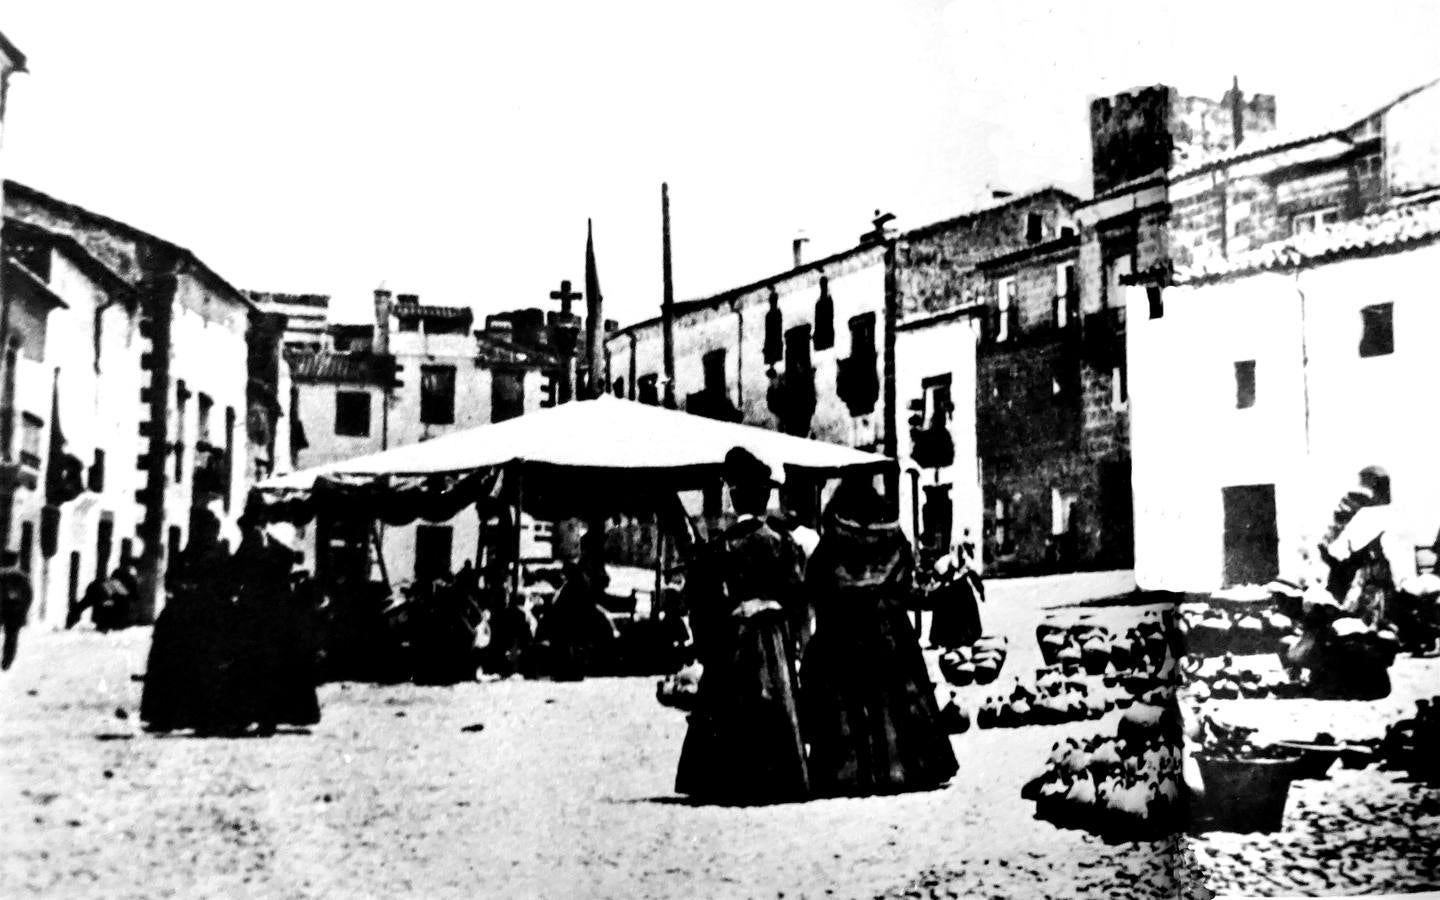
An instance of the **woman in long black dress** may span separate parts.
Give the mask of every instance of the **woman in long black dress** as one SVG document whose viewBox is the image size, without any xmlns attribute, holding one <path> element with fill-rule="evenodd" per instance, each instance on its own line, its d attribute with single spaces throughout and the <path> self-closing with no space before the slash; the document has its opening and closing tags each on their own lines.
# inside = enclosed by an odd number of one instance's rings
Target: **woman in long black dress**
<svg viewBox="0 0 1440 900">
<path fill-rule="evenodd" d="M 789 536 L 776 530 L 763 518 L 772 488 L 768 466 L 739 448 L 727 455 L 725 471 L 738 521 L 699 552 L 686 574 L 686 592 L 698 659 L 704 667 L 677 771 L 676 791 L 701 801 L 725 803 L 765 803 L 802 799 L 809 795 L 809 784 L 796 700 L 793 630 L 803 612 L 799 549 Z"/>
<path fill-rule="evenodd" d="M 802 707 L 806 736 L 810 745 L 809 768 L 813 790 L 819 795 L 864 795 L 938 787 L 954 775 L 958 767 L 949 738 L 940 721 L 934 690 L 906 606 L 916 594 L 914 555 L 909 543 L 868 480 L 848 480 L 841 485 L 827 512 L 826 530 L 807 566 L 805 579 L 817 612 L 817 630 L 807 649 L 802 666 Z"/>
</svg>

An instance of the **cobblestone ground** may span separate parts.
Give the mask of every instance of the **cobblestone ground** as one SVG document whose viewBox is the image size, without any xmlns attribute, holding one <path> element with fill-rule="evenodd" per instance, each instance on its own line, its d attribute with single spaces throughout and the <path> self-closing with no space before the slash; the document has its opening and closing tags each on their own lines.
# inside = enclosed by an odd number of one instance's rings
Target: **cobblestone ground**
<svg viewBox="0 0 1440 900">
<path fill-rule="evenodd" d="M 135 721 L 149 631 L 137 629 L 119 635 L 26 633 L 18 665 L 0 681 L 0 891 L 4 896 L 89 897 L 575 897 L 1172 896 L 1165 844 L 1112 844 L 1038 821 L 1018 791 L 1059 737 L 1114 728 L 1106 721 L 1054 727 L 975 731 L 953 738 L 962 771 L 948 788 L 927 793 L 738 809 L 690 806 L 671 793 L 685 718 L 655 703 L 652 679 L 598 679 L 572 685 L 517 681 L 446 688 L 341 684 L 323 687 L 324 720 L 309 734 L 284 734 L 265 740 L 145 736 Z M 988 629 L 1012 635 L 1010 675 L 1034 666 L 1033 629 L 1042 609 L 1122 592 L 1128 575 L 1104 574 L 994 583 L 985 612 Z M 1405 801 L 1433 816 L 1434 798 L 1392 781 L 1408 801 L 1355 784 L 1356 810 L 1388 810 Z M 1300 815 L 1337 815 L 1325 792 L 1344 780 L 1308 786 L 1293 808 Z M 1229 883 L 1246 884 L 1250 869 L 1229 866 L 1223 837 L 1203 850 Z M 1336 823 L 1319 817 L 1288 844 L 1296 850 Z M 1101 618 L 1133 616 L 1132 607 L 1091 612 Z"/>
</svg>

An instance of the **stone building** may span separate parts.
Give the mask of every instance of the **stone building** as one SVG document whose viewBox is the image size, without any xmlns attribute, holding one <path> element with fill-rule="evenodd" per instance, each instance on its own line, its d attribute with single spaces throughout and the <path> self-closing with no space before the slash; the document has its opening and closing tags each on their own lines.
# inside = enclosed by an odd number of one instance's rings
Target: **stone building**
<svg viewBox="0 0 1440 900">
<path fill-rule="evenodd" d="M 126 510 L 114 509 L 114 529 L 135 518 L 133 535 L 114 530 L 108 537 L 137 558 L 143 587 L 136 615 L 151 619 L 163 602 L 166 565 L 184 547 L 194 515 L 205 509 L 217 515 L 232 538 L 248 485 L 250 451 L 246 423 L 252 395 L 250 335 L 254 308 L 246 297 L 186 249 L 128 225 L 13 182 L 5 182 L 6 221 L 67 238 L 125 284 L 134 301 L 133 326 L 100 322 L 100 366 L 114 361 L 114 368 L 98 372 L 99 391 L 104 392 L 103 414 L 134 425 L 127 437 L 116 434 L 100 468 L 105 484 L 133 484 Z M 46 347 L 50 359 L 73 372 L 89 349 L 94 330 L 76 326 L 55 333 L 66 345 Z M 84 384 L 72 388 L 66 375 L 59 379 L 63 415 L 73 392 L 77 403 L 87 402 Z M 93 292 L 93 288 L 71 282 L 52 289 L 63 298 Z M 68 277 L 70 267 L 53 262 L 61 257 L 52 252 L 52 278 Z M 106 340 L 119 341 L 123 332 L 125 344 L 106 357 Z M 95 309 L 101 301 L 93 299 L 76 309 Z M 86 274 L 101 288 L 104 276 Z M 262 376 L 256 389 L 265 391 L 268 383 Z M 104 535 L 95 538 L 97 547 L 107 545 Z M 104 528 L 102 509 L 95 528 Z M 62 423 L 69 434 L 69 415 Z"/>
<path fill-rule="evenodd" d="M 987 259 L 1060 238 L 1076 199 L 1056 189 L 1046 189 L 907 232 L 890 232 L 884 215 L 854 248 L 808 263 L 798 257 L 793 269 L 714 296 L 674 305 L 674 350 L 677 405 L 686 411 L 880 452 L 897 458 L 912 473 L 890 487 L 907 530 L 919 529 L 933 553 L 949 547 L 980 527 L 974 396 L 976 331 L 971 319 L 985 304 L 987 285 L 979 267 Z M 657 405 L 663 397 L 663 320 L 658 317 L 613 331 L 607 342 L 611 388 L 617 395 Z M 942 431 L 949 442 L 938 454 L 932 452 Z M 711 498 L 711 513 L 718 512 L 718 495 Z"/>
<path fill-rule="evenodd" d="M 374 325 L 328 324 L 318 342 L 287 338 L 286 358 L 294 389 L 292 434 L 297 444 L 296 466 L 305 468 L 369 454 L 532 412 L 552 402 L 558 362 L 550 346 L 550 330 L 541 310 L 524 310 L 490 316 L 484 329 L 474 329 L 474 313 L 468 308 L 423 305 L 417 296 L 376 290 Z M 467 510 L 448 522 L 385 526 L 365 522 L 316 524 L 317 533 L 305 535 L 312 553 L 327 555 L 322 567 L 331 573 L 346 571 L 369 577 L 372 560 L 391 583 L 404 584 L 440 569 L 454 569 L 479 555 L 480 528 L 473 512 Z M 531 522 L 527 532 L 532 546 L 544 528 Z M 378 544 L 384 551 L 378 559 L 365 549 Z"/>
</svg>

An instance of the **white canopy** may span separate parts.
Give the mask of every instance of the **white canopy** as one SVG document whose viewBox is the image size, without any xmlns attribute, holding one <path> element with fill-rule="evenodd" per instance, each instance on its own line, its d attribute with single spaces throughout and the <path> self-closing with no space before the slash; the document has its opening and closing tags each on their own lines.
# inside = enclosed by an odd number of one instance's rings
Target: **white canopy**
<svg viewBox="0 0 1440 900">
<path fill-rule="evenodd" d="M 556 474 L 629 475 L 650 474 L 688 482 L 688 475 L 713 477 L 728 451 L 740 445 L 775 468 L 785 466 L 826 474 L 861 469 L 881 469 L 891 462 L 886 457 L 816 440 L 795 437 L 757 427 L 729 423 L 606 396 L 592 401 L 567 403 L 503 422 L 454 432 L 435 439 L 266 479 L 256 486 L 262 492 L 307 492 L 320 476 L 418 476 L 472 472 L 519 463 L 527 468 L 560 469 Z"/>
</svg>

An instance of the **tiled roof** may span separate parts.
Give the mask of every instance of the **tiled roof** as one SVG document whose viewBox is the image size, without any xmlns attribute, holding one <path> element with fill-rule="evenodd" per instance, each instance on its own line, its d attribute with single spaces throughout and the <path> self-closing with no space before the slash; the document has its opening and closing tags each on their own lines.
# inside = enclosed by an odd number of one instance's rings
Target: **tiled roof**
<svg viewBox="0 0 1440 900">
<path fill-rule="evenodd" d="M 1242 142 L 1240 146 L 1179 163 L 1168 173 L 1172 181 L 1196 175 L 1213 168 L 1234 164 L 1272 153 L 1277 153 L 1330 139 L 1344 140 L 1344 128 L 1303 134 L 1285 133 L 1264 134 L 1253 140 Z"/>
<path fill-rule="evenodd" d="M 1402 207 L 1359 219 L 1338 223 L 1225 258 L 1213 257 L 1176 271 L 1175 284 L 1200 284 L 1257 271 L 1293 269 L 1308 264 L 1321 263 L 1337 257 L 1392 252 L 1409 245 L 1429 242 L 1440 238 L 1440 202 Z"/>
<path fill-rule="evenodd" d="M 417 318 L 427 320 L 462 320 L 468 322 L 473 320 L 473 311 L 468 308 L 424 305 L 401 301 L 394 306 L 394 313 L 398 319 L 404 319 Z"/>
<path fill-rule="evenodd" d="M 475 332 L 478 348 L 478 359 L 485 364 L 501 364 L 531 366 L 547 366 L 555 364 L 558 360 L 557 356 L 547 350 L 522 344 L 484 332 Z"/>
<path fill-rule="evenodd" d="M 286 351 L 285 358 L 291 367 L 292 377 L 297 380 L 316 382 L 332 382 L 384 384 L 393 371 L 393 357 L 366 352 L 311 351 Z"/>
<path fill-rule="evenodd" d="M 330 296 L 317 294 L 297 294 L 249 290 L 245 292 L 256 304 L 276 304 L 325 308 L 329 306 Z"/>
</svg>

